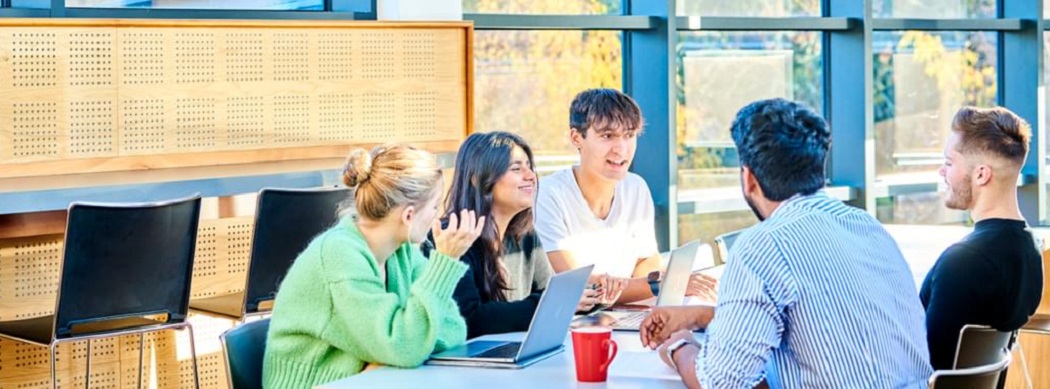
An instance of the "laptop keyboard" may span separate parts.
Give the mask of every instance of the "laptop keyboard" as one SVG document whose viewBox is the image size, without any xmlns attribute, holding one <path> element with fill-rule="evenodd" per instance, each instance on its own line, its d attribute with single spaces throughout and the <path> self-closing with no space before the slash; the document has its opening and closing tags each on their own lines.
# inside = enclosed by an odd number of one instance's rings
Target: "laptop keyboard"
<svg viewBox="0 0 1050 389">
<path fill-rule="evenodd" d="M 511 342 L 485 351 L 475 356 L 479 358 L 512 358 L 516 357 L 521 346 L 521 342 Z"/>
</svg>

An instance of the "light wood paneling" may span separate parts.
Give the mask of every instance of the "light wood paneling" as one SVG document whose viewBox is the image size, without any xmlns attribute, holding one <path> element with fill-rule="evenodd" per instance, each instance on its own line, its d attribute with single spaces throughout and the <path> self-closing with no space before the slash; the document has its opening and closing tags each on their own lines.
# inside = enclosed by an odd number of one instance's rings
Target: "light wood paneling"
<svg viewBox="0 0 1050 389">
<path fill-rule="evenodd" d="M 352 143 L 416 142 L 448 152 L 471 130 L 469 23 L 398 24 L 346 22 L 300 23 L 129 21 L 95 20 L 46 23 L 36 20 L 0 20 L 0 58 L 10 59 L 0 62 L 0 166 L 0 178 L 58 175 L 74 171 L 87 173 L 342 157 Z"/>
</svg>

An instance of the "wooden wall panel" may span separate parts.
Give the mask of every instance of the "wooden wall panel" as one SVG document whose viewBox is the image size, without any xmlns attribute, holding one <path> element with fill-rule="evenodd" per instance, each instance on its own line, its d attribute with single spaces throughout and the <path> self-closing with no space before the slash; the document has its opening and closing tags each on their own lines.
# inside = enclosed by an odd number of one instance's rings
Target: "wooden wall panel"
<svg viewBox="0 0 1050 389">
<path fill-rule="evenodd" d="M 274 155 L 266 150 L 316 148 L 293 158 L 342 158 L 348 145 L 391 142 L 432 143 L 436 151 L 447 151 L 470 131 L 468 24 L 386 26 L 376 23 L 324 23 L 314 26 L 273 26 L 216 21 L 190 27 L 160 23 L 129 24 L 112 21 L 84 21 L 41 26 L 0 19 L 0 57 L 12 59 L 0 62 L 0 164 L 20 167 L 0 170 L 0 178 L 66 174 L 70 171 L 98 172 L 274 161 L 284 160 L 289 154 Z M 258 151 L 246 159 L 244 151 Z"/>
</svg>

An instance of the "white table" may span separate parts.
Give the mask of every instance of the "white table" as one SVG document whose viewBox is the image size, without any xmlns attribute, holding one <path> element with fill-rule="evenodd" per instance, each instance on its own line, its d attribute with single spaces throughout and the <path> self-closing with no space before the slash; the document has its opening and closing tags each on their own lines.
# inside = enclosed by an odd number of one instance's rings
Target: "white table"
<svg viewBox="0 0 1050 389">
<path fill-rule="evenodd" d="M 415 369 L 380 368 L 320 386 L 329 389 L 356 388 L 400 388 L 419 389 L 475 387 L 491 387 L 499 389 L 534 388 L 683 388 L 681 381 L 672 370 L 664 365 L 657 354 L 642 347 L 637 332 L 617 332 L 613 335 L 619 346 L 619 353 L 609 369 L 609 378 L 607 382 L 594 384 L 577 382 L 571 344 L 571 337 L 567 336 L 564 351 L 538 363 L 521 370 L 435 366 L 425 366 Z M 954 226 L 907 225 L 886 225 L 887 230 L 897 242 L 914 275 L 917 289 L 943 250 L 971 232 L 971 228 Z M 521 340 L 523 333 L 513 333 L 485 337 L 481 339 L 506 340 Z"/>
<path fill-rule="evenodd" d="M 380 368 L 320 386 L 326 389 L 365 388 L 400 388 L 419 389 L 442 388 L 465 388 L 469 387 L 507 389 L 530 388 L 683 388 L 681 381 L 670 368 L 663 364 L 656 352 L 645 349 L 641 346 L 637 332 L 616 332 L 612 335 L 619 347 L 619 352 L 609 369 L 609 377 L 606 383 L 583 383 L 576 380 L 571 337 L 567 336 L 564 351 L 521 370 L 438 366 L 425 365 L 415 369 Z M 479 339 L 506 340 L 521 340 L 525 333 L 518 333 L 487 336 Z"/>
</svg>

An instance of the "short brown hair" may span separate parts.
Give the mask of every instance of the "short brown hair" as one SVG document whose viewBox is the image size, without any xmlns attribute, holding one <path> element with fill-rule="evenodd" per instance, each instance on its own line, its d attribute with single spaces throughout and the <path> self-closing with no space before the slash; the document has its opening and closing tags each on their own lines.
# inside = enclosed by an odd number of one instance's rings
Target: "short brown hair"
<svg viewBox="0 0 1050 389">
<path fill-rule="evenodd" d="M 989 108 L 968 107 L 960 108 L 952 121 L 952 130 L 960 136 L 958 151 L 964 154 L 979 154 L 994 155 L 1019 165 L 1023 163 L 1028 153 L 1031 134 L 1031 128 L 1027 122 L 1009 110 L 1001 107 Z"/>
<path fill-rule="evenodd" d="M 597 130 L 618 126 L 625 131 L 635 131 L 641 133 L 643 125 L 643 120 L 639 106 L 632 98 L 617 90 L 608 88 L 595 88 L 580 92 L 573 100 L 570 107 L 570 127 L 585 137 L 588 129 L 593 127 Z"/>
</svg>

